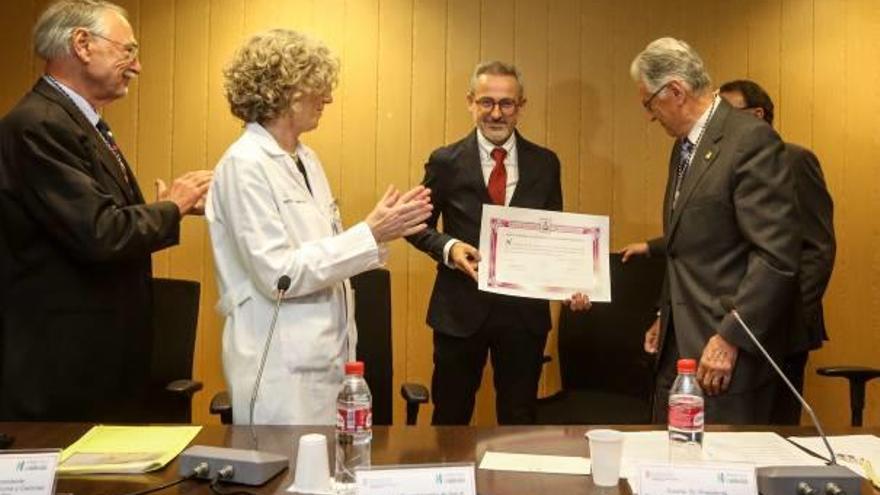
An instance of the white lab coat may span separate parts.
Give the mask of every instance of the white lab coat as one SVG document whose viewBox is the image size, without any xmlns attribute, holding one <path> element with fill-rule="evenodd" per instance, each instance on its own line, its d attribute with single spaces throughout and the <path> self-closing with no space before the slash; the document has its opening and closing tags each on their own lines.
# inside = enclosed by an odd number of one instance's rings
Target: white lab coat
<svg viewBox="0 0 880 495">
<path fill-rule="evenodd" d="M 347 278 L 382 265 L 385 251 L 377 245 L 368 226 L 362 222 L 342 232 L 339 213 L 321 164 L 313 151 L 301 143 L 295 152 L 303 161 L 313 191 L 311 195 L 289 154 L 280 148 L 270 133 L 257 123 L 249 123 L 241 137 L 229 147 L 216 168 L 206 205 L 220 294 L 217 310 L 226 318 L 222 339 L 223 367 L 236 423 L 248 423 L 250 398 L 271 321 L 279 276 L 288 275 L 292 282 L 283 302 L 265 367 L 254 415 L 256 424 L 335 424 L 335 399 L 342 382 L 349 344 L 354 349 L 356 336 L 353 314 L 353 296 Z"/>
</svg>

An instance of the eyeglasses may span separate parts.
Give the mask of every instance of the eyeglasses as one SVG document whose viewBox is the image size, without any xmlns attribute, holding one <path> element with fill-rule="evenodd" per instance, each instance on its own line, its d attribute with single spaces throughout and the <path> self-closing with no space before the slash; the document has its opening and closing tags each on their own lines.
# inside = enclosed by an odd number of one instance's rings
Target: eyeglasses
<svg viewBox="0 0 880 495">
<path fill-rule="evenodd" d="M 651 105 L 653 101 L 671 82 L 671 81 L 662 85 L 645 100 L 642 103 L 642 104 L 646 111 L 650 113 L 653 111 Z"/>
<path fill-rule="evenodd" d="M 131 61 L 137 58 L 139 51 L 139 47 L 138 43 L 134 42 L 128 43 L 123 43 L 109 38 L 94 32 L 89 31 L 91 35 L 104 40 L 122 49 L 126 54 L 127 60 Z"/>
<path fill-rule="evenodd" d="M 508 98 L 503 98 L 499 100 L 496 100 L 490 97 L 483 97 L 475 100 L 475 102 L 482 112 L 488 113 L 492 112 L 497 105 L 503 115 L 509 116 L 513 114 L 518 107 L 518 103 L 516 100 Z"/>
</svg>

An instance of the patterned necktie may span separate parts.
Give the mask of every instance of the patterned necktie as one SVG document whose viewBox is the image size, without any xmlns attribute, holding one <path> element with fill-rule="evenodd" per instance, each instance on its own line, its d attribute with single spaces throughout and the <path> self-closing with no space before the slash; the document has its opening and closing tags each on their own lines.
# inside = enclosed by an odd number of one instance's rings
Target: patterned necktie
<svg viewBox="0 0 880 495">
<path fill-rule="evenodd" d="M 674 194 L 672 208 L 674 209 L 678 198 L 683 181 L 689 167 L 691 156 L 694 150 L 694 145 L 686 138 L 681 141 L 679 152 L 679 161 L 676 168 L 676 176 Z"/>
<path fill-rule="evenodd" d="M 290 154 L 291 157 L 296 165 L 297 168 L 304 178 L 306 187 L 312 196 L 313 194 L 312 189 L 310 183 L 306 170 L 302 161 L 296 154 Z"/>
<path fill-rule="evenodd" d="M 495 163 L 489 178 L 488 185 L 488 192 L 493 204 L 504 206 L 506 197 L 507 177 L 504 161 L 507 155 L 507 151 L 503 148 L 499 147 L 495 147 L 490 154 Z"/>
<path fill-rule="evenodd" d="M 97 129 L 102 136 L 105 142 L 115 157 L 121 170 L 121 173 L 129 187 L 130 185 L 130 181 L 127 169 L 127 163 L 118 146 L 115 140 L 108 124 L 103 119 L 99 119 L 96 125 Z"/>
</svg>

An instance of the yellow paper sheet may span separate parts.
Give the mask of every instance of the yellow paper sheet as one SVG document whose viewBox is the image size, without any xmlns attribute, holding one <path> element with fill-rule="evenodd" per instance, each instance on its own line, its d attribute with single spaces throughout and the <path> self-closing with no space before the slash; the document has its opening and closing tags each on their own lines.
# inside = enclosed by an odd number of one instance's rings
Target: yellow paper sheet
<svg viewBox="0 0 880 495">
<path fill-rule="evenodd" d="M 78 440 L 62 452 L 60 465 L 57 471 L 61 474 L 143 473 L 156 470 L 165 466 L 173 459 L 190 443 L 200 430 L 202 426 L 110 426 L 100 425 L 92 428 Z"/>
</svg>

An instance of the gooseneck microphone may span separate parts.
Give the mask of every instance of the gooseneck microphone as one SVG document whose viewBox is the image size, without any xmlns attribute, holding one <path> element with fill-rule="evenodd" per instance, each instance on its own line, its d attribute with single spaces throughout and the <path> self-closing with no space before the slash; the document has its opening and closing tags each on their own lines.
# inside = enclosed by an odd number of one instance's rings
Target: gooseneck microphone
<svg viewBox="0 0 880 495">
<path fill-rule="evenodd" d="M 272 319 L 266 339 L 260 363 L 253 387 L 249 408 L 249 424 L 254 448 L 258 449 L 258 442 L 256 432 L 254 428 L 254 414 L 255 406 L 259 391 L 261 380 L 277 321 L 283 296 L 292 283 L 290 277 L 286 275 L 282 275 L 278 280 L 276 286 L 276 297 L 275 306 Z"/>
<path fill-rule="evenodd" d="M 808 493 L 818 486 L 827 495 L 846 493 L 854 495 L 859 493 L 861 478 L 848 468 L 838 465 L 835 454 L 819 421 L 811 407 L 786 376 L 738 313 L 732 298 L 727 296 L 719 299 L 723 309 L 732 315 L 751 340 L 808 413 L 830 455 L 829 466 L 790 466 L 763 468 L 757 470 L 759 490 L 761 494 L 768 495 L 802 493 Z"/>
</svg>

